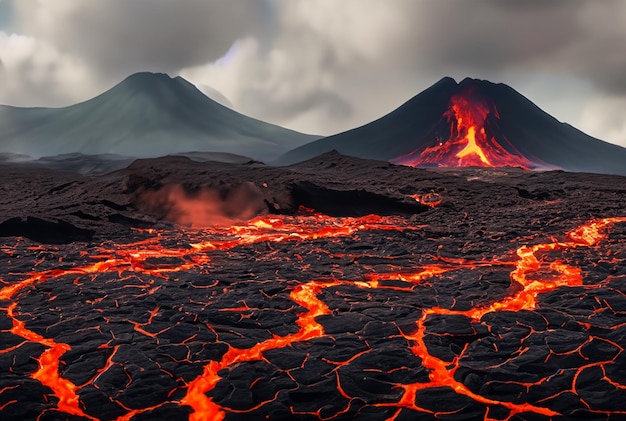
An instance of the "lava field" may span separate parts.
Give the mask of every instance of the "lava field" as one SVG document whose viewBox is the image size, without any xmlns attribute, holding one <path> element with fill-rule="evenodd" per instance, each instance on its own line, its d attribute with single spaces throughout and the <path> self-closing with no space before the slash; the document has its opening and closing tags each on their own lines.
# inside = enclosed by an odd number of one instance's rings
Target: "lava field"
<svg viewBox="0 0 626 421">
<path fill-rule="evenodd" d="M 499 168 L 418 169 L 330 154 L 292 167 L 275 168 L 257 164 L 194 163 L 179 157 L 138 161 L 126 169 L 100 176 L 88 176 L 16 166 L 5 167 L 0 180 L 0 192 L 17 198 L 0 206 L 0 417 L 4 420 L 239 420 L 617 420 L 626 418 L 626 178 L 615 176 Z"/>
</svg>

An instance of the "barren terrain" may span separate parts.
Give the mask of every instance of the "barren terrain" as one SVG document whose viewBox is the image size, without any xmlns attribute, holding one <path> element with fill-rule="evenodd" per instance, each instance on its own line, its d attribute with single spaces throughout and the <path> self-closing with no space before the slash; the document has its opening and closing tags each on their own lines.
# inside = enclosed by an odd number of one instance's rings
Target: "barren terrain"
<svg viewBox="0 0 626 421">
<path fill-rule="evenodd" d="M 181 156 L 137 161 L 127 168 L 103 175 L 90 176 L 18 164 L 5 164 L 0 173 L 0 342 L 0 418 L 8 420 L 96 419 L 101 420 L 182 419 L 421 420 L 620 419 L 626 415 L 626 177 L 561 172 L 532 172 L 509 168 L 418 169 L 330 154 L 290 167 L 269 167 L 256 162 L 237 164 L 194 162 Z"/>
</svg>

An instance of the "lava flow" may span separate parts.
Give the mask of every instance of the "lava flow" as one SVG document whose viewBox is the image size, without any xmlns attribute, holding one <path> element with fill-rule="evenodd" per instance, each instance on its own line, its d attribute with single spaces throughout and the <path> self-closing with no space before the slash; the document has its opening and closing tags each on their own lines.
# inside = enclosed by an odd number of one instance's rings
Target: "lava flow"
<svg viewBox="0 0 626 421">
<path fill-rule="evenodd" d="M 575 414 L 605 419 L 626 414 L 626 393 L 623 306 L 626 271 L 625 217 L 591 221 L 553 239 L 523 245 L 480 259 L 437 255 L 435 250 L 415 249 L 415 239 L 427 234 L 428 226 L 412 226 L 406 219 L 394 217 L 331 218 L 313 213 L 305 216 L 257 218 L 244 225 L 189 231 L 136 230 L 134 243 L 104 243 L 87 251 L 69 246 L 31 248 L 25 240 L 1 247 L 9 269 L 0 281 L 1 332 L 0 413 L 3 419 L 90 419 L 94 420 L 173 419 L 211 420 L 230 419 L 413 419 L 417 417 L 496 420 L 565 419 Z M 439 202 L 436 195 L 425 202 Z"/>
<path fill-rule="evenodd" d="M 423 410 L 414 404 L 415 392 L 426 387 L 445 386 L 452 388 L 458 394 L 465 395 L 478 402 L 505 407 L 509 410 L 507 420 L 520 413 L 534 413 L 552 417 L 562 414 L 551 409 L 526 403 L 518 403 L 499 401 L 479 395 L 455 378 L 455 372 L 462 366 L 459 362 L 467 350 L 467 346 L 450 362 L 430 355 L 425 339 L 427 329 L 426 324 L 427 318 L 438 315 L 466 317 L 478 323 L 486 314 L 501 311 L 517 312 L 522 311 L 531 311 L 536 309 L 538 296 L 562 287 L 576 287 L 584 285 L 580 269 L 571 267 L 560 261 L 550 262 L 549 269 L 556 273 L 550 281 L 529 278 L 541 269 L 542 263 L 537 254 L 550 250 L 565 250 L 585 246 L 593 246 L 607 237 L 604 231 L 609 225 L 626 222 L 626 218 L 607 218 L 578 227 L 569 234 L 571 241 L 540 244 L 529 247 L 524 246 L 517 249 L 518 260 L 515 264 L 515 268 L 511 273 L 511 279 L 521 286 L 520 290 L 496 302 L 464 311 L 437 307 L 426 309 L 416 323 L 417 329 L 415 333 L 403 335 L 412 342 L 411 351 L 422 360 L 423 365 L 430 370 L 429 375 L 432 384 L 419 383 L 411 385 L 404 385 L 405 395 L 401 402 L 408 407 L 418 410 Z M 616 383 L 617 389 L 626 387 Z M 615 343 L 622 353 L 623 348 Z M 572 391 L 577 386 L 572 383 Z M 543 378 L 537 384 L 547 380 Z M 612 360 L 605 364 L 612 364 Z M 605 415 L 611 415 L 608 411 Z"/>
<path fill-rule="evenodd" d="M 469 166 L 488 167 L 517 167 L 526 169 L 544 168 L 548 165 L 528 159 L 502 136 L 496 141 L 496 135 L 489 132 L 485 125 L 488 119 L 498 120 L 500 118 L 496 107 L 474 93 L 472 89 L 467 89 L 464 93 L 455 95 L 451 98 L 449 109 L 443 116 L 450 125 L 450 134 L 448 139 L 439 138 L 407 154 L 390 161 L 402 165 L 412 166 L 465 167 Z"/>
</svg>

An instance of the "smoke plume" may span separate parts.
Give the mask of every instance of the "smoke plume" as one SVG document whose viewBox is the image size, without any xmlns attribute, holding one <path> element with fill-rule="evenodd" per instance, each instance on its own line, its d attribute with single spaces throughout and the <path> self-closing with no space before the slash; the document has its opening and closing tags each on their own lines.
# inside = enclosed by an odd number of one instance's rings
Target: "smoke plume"
<svg viewBox="0 0 626 421">
<path fill-rule="evenodd" d="M 142 190 L 136 195 L 135 204 L 140 211 L 153 215 L 162 220 L 193 228 L 200 228 L 219 225 L 226 226 L 241 221 L 250 219 L 267 211 L 261 191 L 254 183 L 246 182 L 234 187 L 219 189 L 204 187 L 189 189 L 179 184 L 169 184 L 154 190 Z"/>
</svg>

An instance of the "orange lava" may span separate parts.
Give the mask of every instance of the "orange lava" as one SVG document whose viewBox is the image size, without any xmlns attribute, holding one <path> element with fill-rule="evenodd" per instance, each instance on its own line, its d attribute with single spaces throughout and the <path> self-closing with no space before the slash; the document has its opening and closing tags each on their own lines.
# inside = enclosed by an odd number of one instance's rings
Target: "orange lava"
<svg viewBox="0 0 626 421">
<path fill-rule="evenodd" d="M 458 362 L 464 351 L 450 363 L 429 354 L 428 348 L 424 340 L 426 332 L 425 322 L 432 315 L 462 315 L 478 321 L 486 314 L 497 311 L 509 311 L 532 310 L 536 308 L 538 295 L 562 287 L 581 286 L 583 280 L 579 269 L 571 267 L 560 261 L 552 262 L 548 268 L 559 273 L 552 281 L 536 280 L 529 280 L 527 276 L 539 270 L 542 263 L 537 257 L 537 253 L 550 250 L 564 250 L 594 245 L 606 238 L 605 229 L 612 224 L 626 222 L 626 217 L 604 218 L 582 225 L 568 234 L 572 241 L 545 243 L 532 246 L 523 246 L 517 249 L 518 260 L 510 276 L 512 281 L 519 283 L 522 289 L 512 295 L 485 307 L 480 307 L 465 311 L 459 311 L 436 307 L 424 310 L 421 317 L 416 323 L 417 331 L 411 334 L 403 333 L 404 337 L 412 343 L 411 351 L 422 360 L 422 365 L 429 370 L 430 383 L 419 383 L 401 386 L 405 391 L 399 405 L 419 411 L 425 410 L 415 405 L 415 395 L 418 390 L 433 387 L 450 387 L 457 393 L 464 395 L 476 401 L 489 405 L 500 405 L 510 410 L 507 420 L 520 413 L 533 413 L 549 416 L 556 416 L 561 414 L 550 409 L 526 403 L 522 404 L 492 400 L 478 395 L 453 377 L 458 368 Z"/>
<path fill-rule="evenodd" d="M 59 374 L 59 357 L 72 348 L 69 345 L 55 342 L 53 339 L 46 338 L 26 328 L 25 323 L 17 319 L 14 313 L 17 302 L 13 302 L 6 310 L 8 317 L 14 322 L 10 332 L 25 339 L 26 341 L 38 343 L 49 348 L 38 358 L 39 368 L 31 377 L 37 380 L 52 390 L 53 395 L 59 399 L 57 406 L 58 410 L 73 415 L 85 417 L 92 420 L 96 419 L 84 413 L 80 406 L 80 399 L 76 391 L 78 387 L 68 380 L 63 378 Z"/>
<path fill-rule="evenodd" d="M 264 359 L 263 352 L 288 347 L 295 343 L 325 336 L 324 327 L 316 320 L 320 316 L 332 314 L 332 310 L 320 297 L 326 288 L 342 286 L 370 289 L 395 289 L 410 292 L 415 285 L 451 271 L 500 266 L 513 267 L 509 278 L 516 286 L 508 296 L 486 305 L 468 310 L 458 310 L 441 307 L 424 308 L 413 332 L 401 332 L 413 354 L 421 359 L 422 365 L 428 372 L 429 382 L 397 385 L 404 392 L 398 402 L 373 403 L 377 406 L 406 408 L 420 412 L 431 412 L 415 404 L 417 392 L 428 388 L 445 387 L 487 406 L 500 406 L 509 410 L 507 421 L 518 414 L 531 413 L 550 417 L 561 415 L 552 409 L 533 404 L 494 400 L 477 394 L 454 377 L 467 347 L 452 361 L 445 361 L 431 354 L 425 339 L 427 332 L 426 323 L 431 316 L 442 315 L 464 316 L 478 323 L 485 315 L 492 312 L 530 310 L 537 308 L 539 295 L 560 288 L 584 286 L 581 270 L 560 260 L 544 261 L 543 254 L 554 251 L 566 252 L 581 247 L 595 247 L 607 237 L 607 229 L 613 224 L 626 222 L 626 216 L 591 221 L 567 233 L 567 240 L 520 246 L 516 251 L 516 261 L 502 262 L 495 257 L 488 261 L 442 258 L 431 264 L 405 271 L 369 274 L 357 280 L 337 279 L 310 281 L 291 287 L 289 298 L 305 310 L 297 314 L 297 332 L 283 336 L 275 335 L 247 349 L 232 347 L 219 359 L 206 364 L 201 375 L 186 384 L 185 396 L 173 403 L 192 408 L 191 420 L 222 420 L 228 412 L 249 412 L 270 402 L 261 402 L 252 409 L 244 411 L 221 407 L 207 395 L 223 378 L 217 373 L 236 364 Z M 103 246 L 90 258 L 98 260 L 94 263 L 65 269 L 54 269 L 31 273 L 22 280 L 0 288 L 0 300 L 10 301 L 8 307 L 3 309 L 13 324 L 10 333 L 48 348 L 38 357 L 39 368 L 30 376 L 52 390 L 58 401 L 55 406 L 58 411 L 94 420 L 98 419 L 85 413 L 80 400 L 80 388 L 95 382 L 101 374 L 115 364 L 113 360 L 118 348 L 114 347 L 104 366 L 84 385 L 77 386 L 59 374 L 59 359 L 72 348 L 40 335 L 27 328 L 25 322 L 19 320 L 16 311 L 20 294 L 36 283 L 51 282 L 56 278 L 70 275 L 79 277 L 99 273 L 139 273 L 167 279 L 169 275 L 210 264 L 209 252 L 262 242 L 306 241 L 324 238 L 349 237 L 361 231 L 374 230 L 402 231 L 407 229 L 405 221 L 372 215 L 361 218 L 331 218 L 321 215 L 257 218 L 246 225 L 216 228 L 200 236 L 209 238 L 168 248 L 162 246 L 162 239 L 175 234 L 150 230 L 148 239 L 110 249 Z M 157 306 L 148 311 L 147 322 L 129 321 L 137 333 L 156 338 L 162 332 L 151 332 L 145 329 L 162 310 Z M 470 142 L 459 152 L 461 160 L 475 154 L 477 160 L 493 163 L 493 155 L 479 153 L 473 149 L 476 144 Z M 128 411 L 117 420 L 126 420 L 160 406 L 142 409 L 130 409 L 120 405 Z M 178 258 L 175 263 L 159 266 L 149 265 L 150 258 Z M 351 398 L 342 388 L 337 374 L 338 391 L 345 398 Z M 385 281 L 402 281 L 409 285 L 389 284 Z M 246 303 L 241 307 L 228 310 L 248 311 Z M 0 350 L 0 354 L 14 350 L 19 346 Z M 459 127 L 465 124 L 466 118 L 459 117 Z M 484 420 L 491 420 L 488 409 Z M 626 387 L 610 380 L 619 388 Z"/>
<path fill-rule="evenodd" d="M 443 202 L 442 196 L 437 193 L 431 193 L 433 192 L 422 195 L 420 194 L 414 194 L 410 196 L 412 198 L 416 201 L 432 208 L 436 207 Z"/>
<path fill-rule="evenodd" d="M 324 335 L 324 328 L 314 319 L 319 316 L 331 313 L 330 309 L 321 301 L 317 297 L 323 285 L 311 282 L 296 287 L 290 294 L 291 299 L 298 304 L 306 308 L 307 312 L 300 315 L 296 322 L 300 328 L 295 334 L 282 337 L 275 336 L 248 349 L 240 349 L 231 347 L 219 362 L 213 361 L 205 367 L 203 374 L 188 385 L 187 395 L 181 400 L 182 404 L 191 406 L 194 410 L 190 417 L 191 421 L 214 420 L 222 420 L 225 416 L 223 409 L 204 394 L 215 386 L 220 379 L 217 372 L 233 364 L 246 361 L 261 360 L 263 352 L 273 349 L 286 347 L 293 343 L 320 337 Z"/>
<path fill-rule="evenodd" d="M 486 132 L 485 123 L 488 117 L 499 119 L 497 111 L 494 105 L 478 98 L 470 91 L 452 97 L 449 110 L 443 115 L 451 124 L 450 135 L 447 140 L 438 139 L 424 147 L 419 148 L 407 154 L 391 160 L 394 163 L 410 166 L 465 167 L 469 166 L 488 167 L 517 167 L 525 169 L 532 169 L 547 166 L 543 163 L 530 160 L 517 150 L 504 138 L 497 140 L 495 136 L 490 135 Z"/>
<path fill-rule="evenodd" d="M 383 230 L 400 231 L 404 229 L 395 218 L 372 215 L 356 218 L 334 218 L 317 214 L 305 216 L 260 218 L 253 219 L 248 225 L 214 228 L 211 233 L 221 239 L 192 243 L 180 248 L 166 248 L 161 245 L 161 232 L 150 230 L 154 237 L 126 245 L 118 245 L 113 249 L 102 248 L 93 258 L 101 260 L 88 265 L 66 269 L 55 269 L 32 273 L 21 281 L 0 288 L 0 300 L 14 300 L 16 295 L 34 284 L 69 275 L 80 276 L 108 272 L 119 273 L 134 272 L 161 277 L 207 264 L 209 260 L 205 253 L 219 249 L 224 250 L 239 246 L 263 242 L 301 241 L 348 236 L 365 230 Z M 200 397 L 202 390 L 210 390 L 219 379 L 211 367 L 225 367 L 236 362 L 258 359 L 262 352 L 270 349 L 284 347 L 290 343 L 305 340 L 323 335 L 323 329 L 314 321 L 315 317 L 328 311 L 326 306 L 314 297 L 320 286 L 304 285 L 295 289 L 291 296 L 293 300 L 310 310 L 297 321 L 302 328 L 298 333 L 285 338 L 277 337 L 247 350 L 231 349 L 224 357 L 221 363 L 213 362 L 206 367 L 205 374 L 189 385 L 189 392 L 184 401 L 195 409 L 199 415 L 193 419 L 220 419 L 210 417 L 206 418 L 207 411 L 215 411 L 215 417 L 224 412 Z M 46 338 L 28 329 L 15 315 L 17 301 L 13 301 L 9 307 L 4 310 L 13 322 L 13 327 L 10 332 L 30 342 L 38 343 L 48 348 L 38 359 L 41 368 L 30 376 L 51 388 L 58 399 L 57 409 L 66 413 L 96 419 L 84 413 L 80 406 L 80 400 L 76 391 L 81 389 L 59 375 L 59 358 L 71 349 L 70 345 L 57 343 L 52 339 Z M 155 268 L 145 265 L 150 258 L 177 257 L 182 263 Z M 143 329 L 158 312 L 158 307 L 151 312 L 147 323 L 130 322 L 138 333 L 153 337 L 159 335 Z M 155 408 L 147 408 L 143 410 L 131 410 L 117 420 L 128 420 L 134 416 Z M 0 352 L 1 353 L 12 351 L 14 347 Z"/>
</svg>

